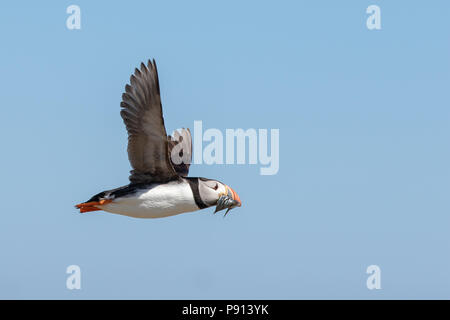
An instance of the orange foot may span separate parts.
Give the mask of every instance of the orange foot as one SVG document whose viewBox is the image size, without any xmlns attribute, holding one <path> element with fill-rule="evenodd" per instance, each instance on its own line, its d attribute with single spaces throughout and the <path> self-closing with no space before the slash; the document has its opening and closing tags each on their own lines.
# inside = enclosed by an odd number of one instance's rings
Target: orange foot
<svg viewBox="0 0 450 320">
<path fill-rule="evenodd" d="M 98 206 L 106 204 L 112 202 L 112 200 L 101 200 L 99 201 L 94 201 L 78 204 L 75 207 L 79 209 L 81 214 L 82 213 L 101 210 L 101 209 L 96 206 Z"/>
</svg>

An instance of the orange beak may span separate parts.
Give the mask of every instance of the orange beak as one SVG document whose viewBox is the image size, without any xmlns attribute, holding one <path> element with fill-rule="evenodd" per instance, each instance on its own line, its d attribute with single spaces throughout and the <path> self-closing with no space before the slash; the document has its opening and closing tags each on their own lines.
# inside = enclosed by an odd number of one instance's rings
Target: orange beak
<svg viewBox="0 0 450 320">
<path fill-rule="evenodd" d="M 225 194 L 223 193 L 219 194 L 219 198 L 217 201 L 216 208 L 214 212 L 215 213 L 225 209 L 227 209 L 226 213 L 223 215 L 226 216 L 228 212 L 232 209 L 236 207 L 241 207 L 241 202 L 240 198 L 237 194 L 233 189 L 226 185 L 224 185 L 226 190 Z"/>
<path fill-rule="evenodd" d="M 230 187 L 226 185 L 227 192 L 229 196 L 231 196 L 233 200 L 237 202 L 237 206 L 240 207 L 241 207 L 241 202 L 240 198 L 236 192 Z"/>
</svg>

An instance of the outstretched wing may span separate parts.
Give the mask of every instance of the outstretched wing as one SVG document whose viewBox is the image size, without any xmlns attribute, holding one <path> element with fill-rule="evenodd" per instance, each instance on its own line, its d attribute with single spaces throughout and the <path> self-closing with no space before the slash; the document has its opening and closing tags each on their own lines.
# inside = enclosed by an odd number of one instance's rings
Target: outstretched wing
<svg viewBox="0 0 450 320">
<path fill-rule="evenodd" d="M 120 105 L 122 109 L 120 113 L 126 126 L 128 134 L 128 155 L 130 163 L 133 169 L 129 178 L 132 183 L 164 182 L 179 178 L 171 163 L 169 155 L 168 140 L 163 119 L 159 85 L 156 63 L 149 60 L 147 66 L 141 62 L 140 70 L 136 68 L 134 73 L 130 78 L 130 84 L 125 85 L 125 92 L 122 96 L 122 101 Z"/>
<path fill-rule="evenodd" d="M 179 176 L 187 176 L 188 174 L 190 165 L 192 161 L 192 140 L 190 130 L 182 128 L 180 131 L 174 131 L 173 137 L 169 135 L 169 152 L 172 165 Z"/>
</svg>

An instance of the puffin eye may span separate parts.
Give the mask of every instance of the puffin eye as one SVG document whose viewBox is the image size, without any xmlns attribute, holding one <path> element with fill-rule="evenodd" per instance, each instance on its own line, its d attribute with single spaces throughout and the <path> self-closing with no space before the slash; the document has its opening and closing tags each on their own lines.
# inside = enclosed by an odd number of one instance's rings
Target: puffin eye
<svg viewBox="0 0 450 320">
<path fill-rule="evenodd" d="M 219 189 L 218 188 L 218 185 L 217 182 L 213 188 L 215 190 Z"/>
</svg>

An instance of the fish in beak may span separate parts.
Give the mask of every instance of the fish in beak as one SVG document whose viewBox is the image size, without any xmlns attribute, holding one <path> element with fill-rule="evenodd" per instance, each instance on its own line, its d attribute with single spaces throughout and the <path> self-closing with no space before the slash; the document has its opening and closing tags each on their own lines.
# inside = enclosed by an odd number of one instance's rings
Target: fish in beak
<svg viewBox="0 0 450 320">
<path fill-rule="evenodd" d="M 226 192 L 220 195 L 220 196 L 217 202 L 216 208 L 214 212 L 215 213 L 222 210 L 227 209 L 227 210 L 224 215 L 224 218 L 230 210 L 236 207 L 240 207 L 241 205 L 241 201 L 239 197 L 235 191 L 229 187 L 230 186 L 225 185 Z"/>
</svg>

